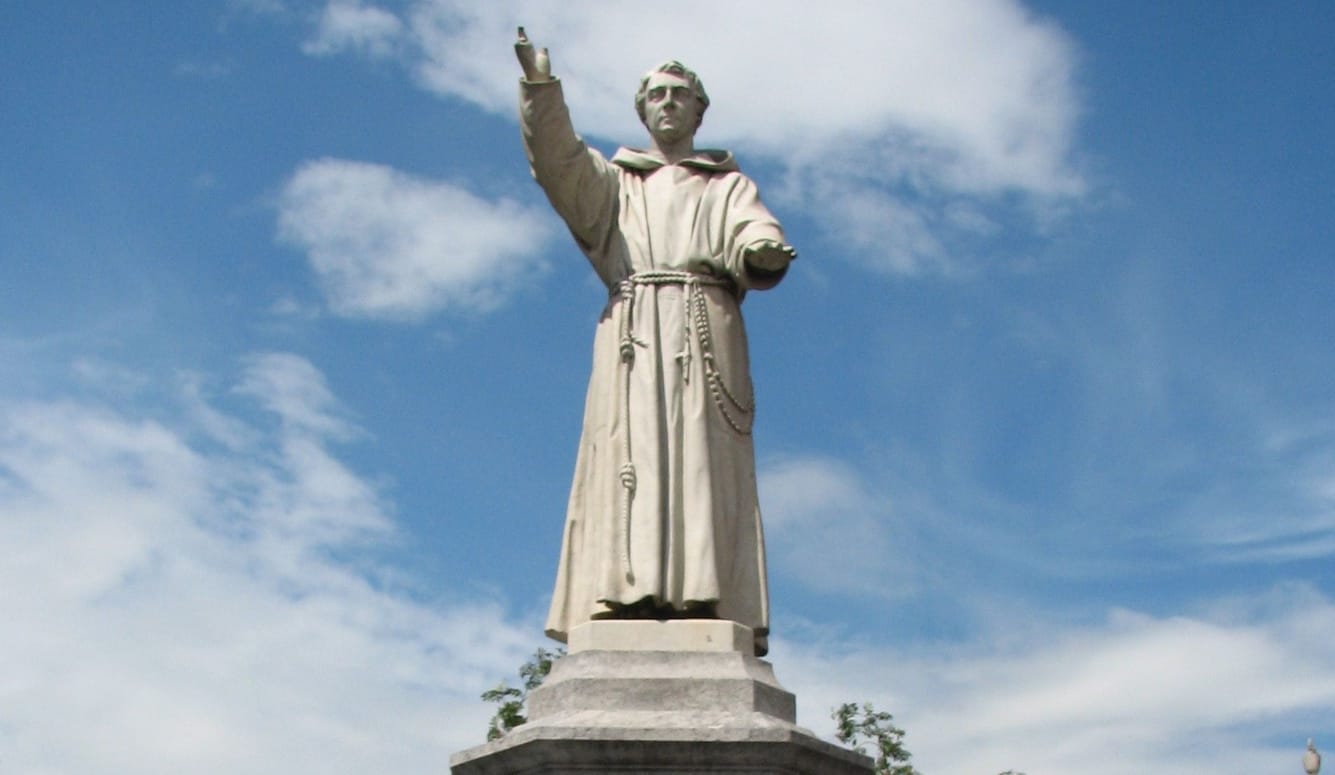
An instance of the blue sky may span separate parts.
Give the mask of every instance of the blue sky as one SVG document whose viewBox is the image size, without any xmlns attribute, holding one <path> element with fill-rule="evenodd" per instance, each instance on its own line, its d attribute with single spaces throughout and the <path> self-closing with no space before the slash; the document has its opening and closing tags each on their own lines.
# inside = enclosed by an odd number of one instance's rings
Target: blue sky
<svg viewBox="0 0 1335 775">
<path fill-rule="evenodd" d="M 1330 4 L 970 2 L 676 4 L 671 10 L 626 4 L 235 0 L 210 3 L 42 3 L 11 9 L 0 32 L 0 208 L 0 674 L 0 764 L 9 772 L 440 772 L 450 752 L 481 741 L 488 711 L 477 698 L 536 649 L 553 576 L 601 288 L 527 174 L 515 120 L 514 26 L 550 48 L 581 133 L 601 150 L 643 143 L 630 94 L 650 64 L 677 57 L 699 70 L 714 100 L 698 141 L 735 150 L 801 254 L 782 285 L 746 300 L 759 407 L 756 438 L 770 558 L 776 673 L 798 696 L 801 722 L 825 735 L 834 703 L 867 699 L 895 714 L 924 773 L 1296 772 L 1305 737 L 1335 742 L 1335 272 L 1335 58 Z"/>
</svg>

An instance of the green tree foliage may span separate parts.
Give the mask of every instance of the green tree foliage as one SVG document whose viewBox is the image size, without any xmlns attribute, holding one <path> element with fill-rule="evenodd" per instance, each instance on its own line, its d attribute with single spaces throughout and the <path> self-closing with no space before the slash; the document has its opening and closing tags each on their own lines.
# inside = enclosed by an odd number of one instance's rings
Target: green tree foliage
<svg viewBox="0 0 1335 775">
<path fill-rule="evenodd" d="M 893 716 L 889 713 L 876 711 L 870 701 L 862 704 L 845 703 L 837 707 L 831 715 L 836 722 L 836 737 L 840 742 L 865 755 L 869 744 L 874 748 L 873 758 L 876 775 L 922 775 L 909 764 L 911 755 L 903 743 L 905 731 L 893 725 Z"/>
<path fill-rule="evenodd" d="M 845 745 L 860 753 L 867 754 L 867 745 L 874 746 L 874 775 L 923 775 L 910 765 L 911 755 L 903 744 L 904 730 L 894 726 L 892 714 L 876 711 L 870 701 L 859 705 L 855 703 L 844 703 L 833 711 L 832 716 L 836 722 L 836 738 Z M 1022 771 L 1008 770 L 998 775 L 1025 775 Z"/>
<path fill-rule="evenodd" d="M 487 736 L 488 741 L 498 739 L 506 733 L 527 722 L 526 700 L 530 692 L 540 686 L 550 671 L 554 661 L 565 654 L 565 649 L 550 650 L 540 647 L 530 659 L 519 668 L 520 688 L 512 687 L 506 682 L 502 682 L 495 688 L 482 693 L 481 697 L 484 701 L 497 703 L 499 707 L 490 721 Z"/>
</svg>

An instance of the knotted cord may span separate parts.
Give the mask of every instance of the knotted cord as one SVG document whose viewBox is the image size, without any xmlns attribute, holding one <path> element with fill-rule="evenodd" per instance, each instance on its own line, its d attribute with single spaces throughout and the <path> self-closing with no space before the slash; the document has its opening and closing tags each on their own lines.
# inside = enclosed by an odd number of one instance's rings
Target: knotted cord
<svg viewBox="0 0 1335 775">
<path fill-rule="evenodd" d="M 631 535 L 631 505 L 637 485 L 637 475 L 632 456 L 630 430 L 630 371 L 634 364 L 636 347 L 648 347 L 646 342 L 634 336 L 633 318 L 636 286 L 680 285 L 685 289 L 682 295 L 683 349 L 673 357 L 680 363 L 684 382 L 689 384 L 692 341 L 698 348 L 711 399 L 728 425 L 740 435 L 749 435 L 752 429 L 754 412 L 754 398 L 750 395 L 740 398 L 729 389 L 718 367 L 714 353 L 705 286 L 732 287 L 731 280 L 682 271 L 648 270 L 631 274 L 616 287 L 622 306 L 619 330 L 620 366 L 618 370 L 619 396 L 618 414 L 622 429 L 623 448 L 619 476 L 622 492 L 620 515 L 621 538 L 620 555 L 622 570 L 628 581 L 634 583 L 634 577 L 630 557 Z"/>
</svg>

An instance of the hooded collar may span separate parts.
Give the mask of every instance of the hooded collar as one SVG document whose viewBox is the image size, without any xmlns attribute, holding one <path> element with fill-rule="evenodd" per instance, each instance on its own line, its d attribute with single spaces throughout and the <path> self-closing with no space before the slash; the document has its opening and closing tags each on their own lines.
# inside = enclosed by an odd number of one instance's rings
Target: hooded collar
<svg viewBox="0 0 1335 775">
<path fill-rule="evenodd" d="M 731 152 L 723 150 L 697 150 L 694 155 L 679 162 L 679 166 L 695 168 L 716 173 L 738 171 L 738 166 Z M 646 172 L 655 170 L 666 165 L 665 161 L 646 151 L 621 147 L 612 159 L 613 163 L 628 169 Z"/>
</svg>

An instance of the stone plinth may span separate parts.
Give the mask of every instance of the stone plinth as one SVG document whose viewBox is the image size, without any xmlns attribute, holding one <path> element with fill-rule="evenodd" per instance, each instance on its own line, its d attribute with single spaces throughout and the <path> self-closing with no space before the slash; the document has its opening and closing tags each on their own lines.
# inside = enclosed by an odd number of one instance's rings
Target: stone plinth
<svg viewBox="0 0 1335 775">
<path fill-rule="evenodd" d="M 672 621 L 610 620 L 589 622 L 572 628 L 568 636 L 567 650 L 571 654 L 588 650 L 627 651 L 720 652 L 733 652 L 754 655 L 754 637 L 751 629 L 735 622 L 722 620 L 676 620 Z"/>
<path fill-rule="evenodd" d="M 568 775 L 592 773 L 679 775 L 706 773 L 809 775 L 869 775 L 873 769 L 868 758 L 821 740 L 795 724 L 795 698 L 778 684 L 770 664 L 751 655 L 752 631 L 735 623 L 711 621 L 645 622 L 594 622 L 570 632 L 570 654 L 556 662 L 545 683 L 529 696 L 529 722 L 499 740 L 456 754 L 451 761 L 453 775 Z"/>
</svg>

